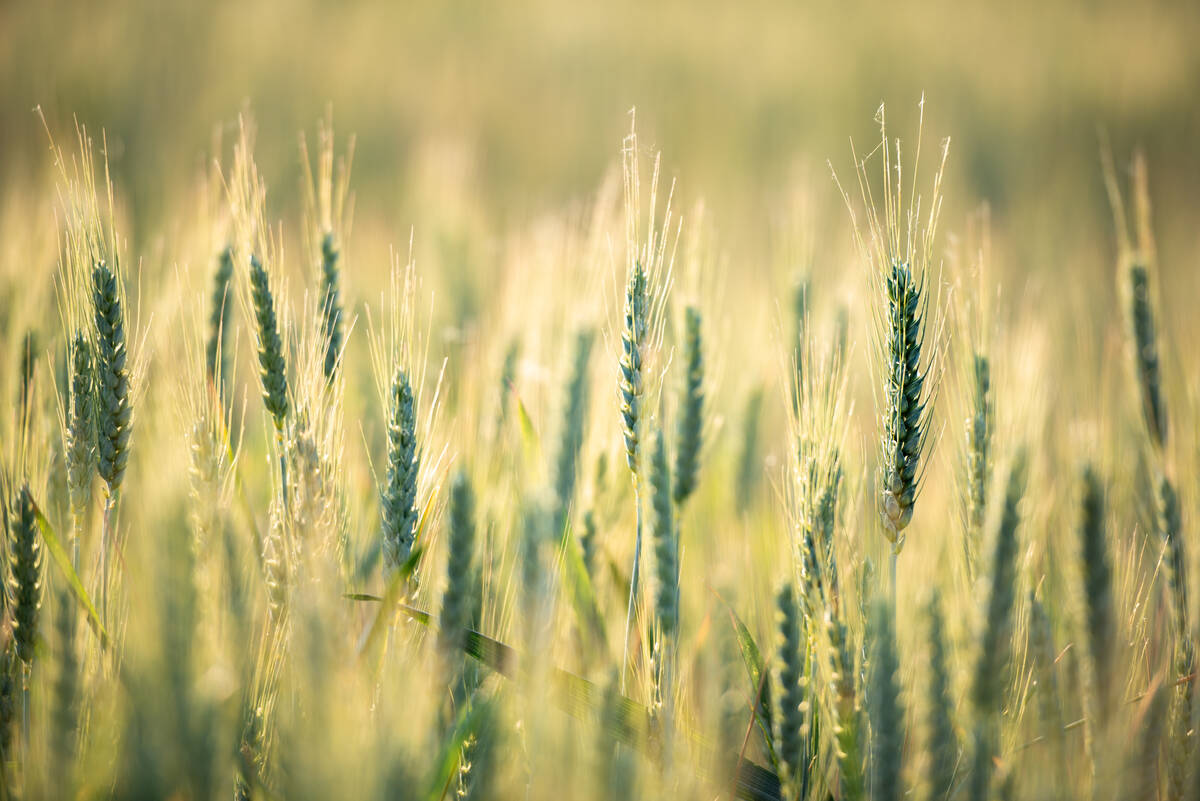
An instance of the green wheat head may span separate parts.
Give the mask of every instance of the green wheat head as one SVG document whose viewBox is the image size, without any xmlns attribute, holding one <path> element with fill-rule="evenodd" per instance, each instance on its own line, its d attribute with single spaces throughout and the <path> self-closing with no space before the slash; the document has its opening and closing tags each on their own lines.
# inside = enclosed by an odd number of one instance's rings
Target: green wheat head
<svg viewBox="0 0 1200 801">
<path fill-rule="evenodd" d="M 66 437 L 66 461 L 70 499 L 73 513 L 77 519 L 81 518 L 90 498 L 90 490 L 93 473 L 96 468 L 95 454 L 96 444 L 94 389 L 95 374 L 92 357 L 92 348 L 86 336 L 81 332 L 77 332 L 70 347 L 71 372 L 69 398 L 69 412 Z"/>
<path fill-rule="evenodd" d="M 273 420 L 277 433 L 284 430 L 290 407 L 285 357 L 275 309 L 275 301 L 271 289 L 268 275 L 260 259 L 252 255 L 250 259 L 250 277 L 251 297 L 255 318 L 258 342 L 258 356 L 264 403 Z"/>
<path fill-rule="evenodd" d="M 513 337 L 509 342 L 505 350 L 501 368 L 498 390 L 499 394 L 499 406 L 496 425 L 497 431 L 502 431 L 507 420 L 510 401 L 510 397 L 514 390 L 520 353 L 520 338 Z"/>
<path fill-rule="evenodd" d="M 644 391 L 643 362 L 645 339 L 648 333 L 648 320 L 647 273 L 640 263 L 635 263 L 629 274 L 626 286 L 624 321 L 621 337 L 622 351 L 620 362 L 619 394 L 623 436 L 627 463 L 636 481 L 639 472 L 639 442 L 642 402 Z"/>
<path fill-rule="evenodd" d="M 1129 316 L 1132 327 L 1132 338 L 1135 351 L 1135 362 L 1144 420 L 1153 442 L 1160 449 L 1166 446 L 1168 431 L 1168 421 L 1165 396 L 1162 383 L 1154 312 L 1150 294 L 1148 272 L 1146 266 L 1134 265 L 1129 268 Z"/>
<path fill-rule="evenodd" d="M 396 570 L 407 562 L 414 543 L 418 518 L 417 493 L 420 458 L 416 435 L 416 418 L 413 392 L 406 372 L 398 368 L 395 373 L 389 395 L 389 411 L 387 427 L 387 465 L 385 485 L 381 494 L 382 546 L 385 567 L 390 571 Z"/>
<path fill-rule="evenodd" d="M 270 518 L 270 527 L 263 545 L 263 567 L 267 598 L 269 619 L 275 627 L 281 626 L 286 617 L 292 580 L 292 550 L 287 530 L 286 513 L 277 504 L 272 510 Z"/>
<path fill-rule="evenodd" d="M 973 568 L 980 537 L 983 532 L 987 505 L 987 491 L 991 476 L 991 442 L 993 430 L 993 401 L 991 387 L 990 364 L 987 356 L 977 352 L 973 356 L 971 411 L 967 421 L 966 465 L 966 510 L 968 566 Z"/>
<path fill-rule="evenodd" d="M 589 368 L 594 337 L 590 331 L 582 331 L 575 338 L 572 369 L 566 389 L 566 402 L 564 407 L 557 453 L 554 465 L 554 487 L 557 509 L 557 522 L 560 529 L 565 526 L 575 496 L 580 454 L 583 449 L 589 397 Z"/>
<path fill-rule="evenodd" d="M 663 433 L 660 429 L 656 434 L 650 469 L 651 507 L 651 529 L 655 555 L 656 583 L 656 612 L 664 637 L 670 640 L 677 633 L 679 621 L 679 609 L 678 544 L 675 526 L 672 498 L 672 480 Z"/>
<path fill-rule="evenodd" d="M 1057 655 L 1052 622 L 1044 604 L 1031 594 L 1030 603 L 1029 648 L 1036 671 L 1037 689 L 1041 725 L 1051 741 L 1056 744 L 1061 736 L 1063 724 L 1062 709 L 1056 665 Z"/>
<path fill-rule="evenodd" d="M 920 468 L 928 430 L 927 395 L 923 392 L 926 376 L 922 363 L 922 350 L 924 343 L 923 325 L 925 316 L 924 282 L 914 278 L 909 264 L 894 260 L 885 283 L 888 326 L 884 353 L 886 374 L 884 388 L 885 406 L 881 455 L 883 489 L 881 503 L 883 520 L 889 540 L 898 547 L 903 543 L 902 531 L 911 521 L 921 478 Z"/>
<path fill-rule="evenodd" d="M 1026 457 L 1023 450 L 1015 455 L 1009 468 L 1004 495 L 991 545 L 990 575 L 986 598 L 976 666 L 972 687 L 972 697 L 978 716 L 984 717 L 994 714 L 1000 707 L 1000 695 L 1004 686 L 1004 672 L 1008 664 L 1012 637 L 1012 618 L 1016 595 L 1017 573 L 1017 556 L 1019 548 L 1018 529 L 1020 521 L 1020 505 L 1024 495 L 1027 475 Z"/>
<path fill-rule="evenodd" d="M 10 575 L 9 587 L 13 634 L 17 655 L 28 667 L 33 661 L 37 645 L 42 575 L 41 543 L 36 522 L 33 501 L 28 484 L 23 484 L 13 499 L 10 523 L 9 557 Z"/>
<path fill-rule="evenodd" d="M 866 791 L 866 780 L 863 772 L 862 731 L 862 717 L 856 685 L 853 647 L 847 627 L 836 612 L 824 617 L 829 650 L 829 682 L 832 699 L 834 750 L 839 769 L 839 779 L 843 797 L 847 799 L 864 799 Z"/>
<path fill-rule="evenodd" d="M 448 515 L 446 584 L 441 602 L 439 646 L 445 658 L 454 658 L 460 648 L 467 630 L 470 626 L 475 605 L 473 571 L 476 534 L 474 493 L 466 473 L 459 469 L 451 483 Z"/>
<path fill-rule="evenodd" d="M 97 350 L 96 386 L 98 443 L 98 473 L 108 486 L 111 496 L 119 491 L 128 462 L 132 417 L 126 329 L 117 277 L 105 261 L 96 261 L 92 274 L 92 294 Z"/>
<path fill-rule="evenodd" d="M 225 247 L 219 255 L 213 278 L 213 287 L 210 302 L 209 331 L 206 346 L 206 368 L 209 379 L 217 387 L 219 392 L 223 394 L 228 370 L 228 346 L 229 332 L 232 315 L 232 299 L 231 295 L 234 266 L 234 255 L 232 247 Z"/>
<path fill-rule="evenodd" d="M 1113 607 L 1113 597 L 1109 547 L 1105 523 L 1105 505 L 1104 490 L 1100 477 L 1090 465 L 1083 471 L 1079 529 L 1083 578 L 1083 594 L 1088 653 L 1091 661 L 1092 673 L 1102 721 L 1106 716 L 1114 690 L 1114 673 L 1113 656 L 1115 652 L 1117 631 Z"/>
<path fill-rule="evenodd" d="M 809 681 L 806 675 L 806 666 L 808 658 L 808 641 L 794 586 L 791 582 L 785 582 L 776 594 L 776 655 L 774 663 L 772 698 L 775 702 L 776 713 L 773 717 L 775 751 L 779 762 L 782 797 L 791 801 L 804 798 L 808 786 L 812 757 L 809 739 Z"/>
<path fill-rule="evenodd" d="M 340 287 L 340 260 L 341 252 L 332 232 L 326 232 L 321 241 L 321 301 L 322 331 L 325 347 L 324 374 L 327 379 L 332 379 L 338 366 L 343 346 L 343 312 Z"/>
<path fill-rule="evenodd" d="M 677 424 L 674 498 L 677 505 L 682 505 L 695 490 L 701 450 L 703 446 L 702 435 L 704 404 L 704 365 L 703 342 L 701 332 L 701 313 L 693 306 L 688 306 L 685 313 L 685 353 L 686 375 L 683 391 L 682 406 Z"/>
<path fill-rule="evenodd" d="M 1191 631 L 1189 617 L 1189 596 L 1187 584 L 1187 561 L 1178 496 L 1169 479 L 1164 476 L 1159 481 L 1158 504 L 1158 530 L 1165 551 L 1163 561 L 1169 607 L 1181 658 L 1190 664 L 1191 648 Z"/>
</svg>

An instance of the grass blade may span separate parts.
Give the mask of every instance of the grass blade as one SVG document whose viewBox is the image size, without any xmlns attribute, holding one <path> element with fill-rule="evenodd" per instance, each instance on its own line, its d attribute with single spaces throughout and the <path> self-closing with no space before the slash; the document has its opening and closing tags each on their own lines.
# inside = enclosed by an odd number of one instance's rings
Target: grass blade
<svg viewBox="0 0 1200 801">
<path fill-rule="evenodd" d="M 69 555 L 63 546 L 54 529 L 35 500 L 33 506 L 37 522 L 48 550 L 62 573 L 72 593 L 87 613 L 88 621 L 100 640 L 102 646 L 107 648 L 109 643 L 108 634 L 100 619 L 97 611 L 74 569 Z"/>
</svg>

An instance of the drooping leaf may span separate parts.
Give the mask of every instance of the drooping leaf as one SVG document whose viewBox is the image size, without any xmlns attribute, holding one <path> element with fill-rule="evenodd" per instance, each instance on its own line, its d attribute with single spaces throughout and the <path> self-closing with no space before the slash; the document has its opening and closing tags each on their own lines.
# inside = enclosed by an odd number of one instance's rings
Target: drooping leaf
<svg viewBox="0 0 1200 801">
<path fill-rule="evenodd" d="M 109 642 L 108 634 L 102 623 L 95 607 L 72 565 L 70 557 L 58 537 L 54 529 L 36 502 L 33 502 L 35 517 L 51 557 L 59 568 L 71 591 L 85 611 L 90 625 L 97 635 L 103 647 L 107 647 Z"/>
<path fill-rule="evenodd" d="M 778 763 L 774 746 L 769 677 L 767 673 L 768 668 L 752 634 L 732 607 L 717 594 L 718 599 L 728 610 L 749 679 L 751 697 L 756 700 L 752 713 L 763 737 L 765 747 L 773 764 L 778 768 Z"/>
</svg>

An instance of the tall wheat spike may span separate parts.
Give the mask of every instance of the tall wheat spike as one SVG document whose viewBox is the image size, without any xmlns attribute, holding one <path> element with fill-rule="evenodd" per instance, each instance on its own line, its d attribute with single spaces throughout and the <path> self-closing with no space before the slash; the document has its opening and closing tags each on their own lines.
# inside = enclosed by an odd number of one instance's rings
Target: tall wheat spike
<svg viewBox="0 0 1200 801">
<path fill-rule="evenodd" d="M 929 444 L 931 407 L 939 377 L 942 348 L 942 322 L 931 299 L 937 295 L 936 287 L 927 286 L 941 204 L 941 184 L 950 141 L 944 140 L 927 207 L 923 207 L 913 182 L 910 201 L 905 205 L 899 142 L 891 143 L 887 138 L 885 110 L 882 105 L 878 111 L 884 184 L 881 209 L 876 205 L 864 161 L 857 163 L 857 175 L 866 215 L 865 231 L 858 226 L 849 196 L 842 190 L 852 217 L 859 247 L 870 264 L 879 299 L 877 315 L 881 401 L 880 467 L 879 482 L 880 512 L 885 534 L 897 555 L 903 544 L 923 478 L 922 462 Z M 914 162 L 914 175 L 920 163 L 920 131 Z M 920 108 L 923 125 L 924 99 Z"/>
<path fill-rule="evenodd" d="M 650 483 L 651 493 L 651 530 L 654 543 L 656 586 L 655 607 L 658 620 L 664 638 L 669 641 L 675 637 L 679 623 L 679 607 L 678 544 L 675 528 L 674 509 L 672 498 L 672 478 L 667 456 L 667 449 L 662 431 L 657 430 L 651 457 Z"/>
<path fill-rule="evenodd" d="M 37 361 L 36 353 L 38 348 L 36 332 L 32 329 L 27 331 L 22 340 L 20 350 L 18 408 L 18 417 L 22 430 L 28 430 L 32 422 L 34 381 Z"/>
<path fill-rule="evenodd" d="M 339 265 L 341 254 L 332 232 L 327 232 L 322 239 L 321 248 L 321 295 L 322 331 L 325 342 L 324 372 L 327 379 L 332 379 L 336 371 L 343 347 L 343 311 L 341 298 Z"/>
<path fill-rule="evenodd" d="M 701 450 L 703 446 L 702 435 L 704 404 L 704 359 L 700 311 L 693 306 L 688 306 L 685 313 L 685 356 L 686 374 L 676 435 L 676 454 L 674 470 L 674 500 L 677 505 L 682 505 L 695 490 Z"/>
<path fill-rule="evenodd" d="M 994 401 L 992 396 L 990 362 L 986 355 L 976 352 L 972 358 L 973 370 L 971 413 L 967 420 L 966 481 L 967 566 L 974 573 L 975 557 L 984 528 L 987 506 L 987 491 L 991 476 L 991 442 L 993 431 Z"/>
<path fill-rule="evenodd" d="M 231 246 L 222 249 L 217 260 L 217 267 L 213 276 L 213 287 L 210 303 L 209 331 L 206 346 L 206 370 L 208 378 L 216 387 L 219 395 L 224 396 L 228 370 L 228 349 L 229 331 L 232 318 L 232 282 L 234 271 L 234 252 Z"/>
<path fill-rule="evenodd" d="M 1079 530 L 1083 579 L 1083 594 L 1088 653 L 1090 658 L 1097 713 L 1101 727 L 1105 722 L 1112 708 L 1115 678 L 1114 658 L 1117 632 L 1113 601 L 1111 568 L 1105 521 L 1105 502 L 1103 485 L 1097 472 L 1089 465 L 1083 470 Z"/>
<path fill-rule="evenodd" d="M 671 283 L 675 248 L 678 243 L 678 225 L 672 231 L 672 183 L 660 221 L 657 211 L 660 159 L 655 156 L 648 203 L 648 225 L 642 228 L 641 159 L 634 117 L 631 113 L 631 132 L 625 139 L 622 147 L 626 243 L 626 269 L 624 314 L 620 337 L 622 350 L 619 362 L 618 392 L 626 459 L 633 481 L 635 509 L 635 539 L 623 644 L 622 687 L 628 662 L 628 648 L 633 627 L 640 581 L 640 566 L 643 535 L 641 501 L 640 432 L 645 414 L 644 404 L 648 381 L 649 358 L 661 347 L 664 309 Z"/>
<path fill-rule="evenodd" d="M 95 263 L 92 273 L 92 294 L 97 346 L 97 362 L 96 377 L 98 473 L 106 483 L 107 489 L 102 526 L 100 594 L 102 612 L 107 618 L 109 579 L 109 564 L 113 519 L 128 461 L 132 419 L 125 322 L 117 276 L 103 259 Z"/>
<path fill-rule="evenodd" d="M 33 499 L 27 483 L 21 486 L 12 501 L 11 529 L 8 549 L 10 572 L 9 591 L 11 595 L 12 634 L 16 647 L 16 654 L 28 668 L 34 660 L 38 638 L 39 612 L 41 604 L 41 543 L 35 518 Z"/>
<path fill-rule="evenodd" d="M 844 798 L 855 801 L 866 797 L 866 781 L 863 770 L 863 723 L 856 680 L 853 649 L 845 623 L 841 620 L 836 607 L 826 617 L 826 633 L 830 650 L 829 659 L 830 668 L 829 681 L 833 702 L 834 750 L 839 769 L 838 781 Z"/>
<path fill-rule="evenodd" d="M 628 643 L 632 627 L 640 575 L 640 557 L 642 546 L 642 524 L 639 459 L 642 397 L 644 392 L 643 361 L 643 344 L 648 332 L 647 281 L 646 273 L 640 262 L 636 262 L 629 272 L 626 285 L 624 321 L 621 337 L 622 353 L 619 365 L 620 369 L 619 391 L 626 462 L 632 476 L 634 488 L 636 526 L 633 562 L 631 573 L 623 662 L 627 662 Z"/>
<path fill-rule="evenodd" d="M 350 191 L 350 177 L 355 147 L 354 137 L 350 137 L 345 153 L 335 158 L 332 114 L 328 113 L 319 123 L 317 137 L 316 168 L 314 172 L 306 136 L 300 138 L 301 161 L 304 173 L 303 190 L 305 219 L 311 250 L 317 259 L 319 318 L 319 328 L 323 353 L 322 371 L 326 382 L 331 381 L 337 373 L 345 343 L 345 306 L 342 296 L 343 247 L 351 226 L 353 207 L 353 197 Z"/>
<path fill-rule="evenodd" d="M 999 708 L 1001 691 L 1004 685 L 1004 673 L 1010 654 L 1012 634 L 1011 623 L 1016 596 L 1018 533 L 1020 506 L 1025 490 L 1027 468 L 1025 452 L 1021 450 L 1014 456 L 1008 472 L 1003 500 L 992 541 L 989 583 L 972 689 L 972 697 L 978 714 L 983 717 L 992 714 Z"/>
<path fill-rule="evenodd" d="M 1149 434 L 1156 446 L 1161 449 L 1166 445 L 1168 433 L 1168 422 L 1165 395 L 1163 391 L 1154 314 L 1150 294 L 1148 270 L 1144 265 L 1134 264 L 1129 269 L 1129 317 L 1131 321 L 1136 370 L 1140 392 L 1143 415 Z"/>
<path fill-rule="evenodd" d="M 446 572 L 446 585 L 442 595 L 438 643 L 446 658 L 455 658 L 464 640 L 466 631 L 470 626 L 475 603 L 472 576 L 476 538 L 474 493 L 465 471 L 459 470 L 453 478 L 450 489 L 447 541 L 448 558 Z"/>
<path fill-rule="evenodd" d="M 257 348 L 263 401 L 274 425 L 281 481 L 280 485 L 285 515 L 288 507 L 288 490 L 287 455 L 285 451 L 285 433 L 291 407 L 285 354 L 275 307 L 275 299 L 270 286 L 270 280 L 263 263 L 258 256 L 251 254 L 249 262 L 249 272 L 252 306 L 256 324 Z"/>
<path fill-rule="evenodd" d="M 1012 647 L 1012 618 L 1016 598 L 1018 539 L 1021 501 L 1024 495 L 1027 477 L 1027 456 L 1021 448 L 1014 456 L 1009 467 L 1002 504 L 998 511 L 995 530 L 992 536 L 990 572 L 971 694 L 975 712 L 975 721 L 969 797 L 983 799 L 989 791 L 991 780 L 991 766 L 998 747 L 1000 711 Z"/>
<path fill-rule="evenodd" d="M 82 536 L 87 509 L 91 499 L 91 487 L 96 468 L 96 438 L 94 392 L 95 375 L 92 358 L 92 349 L 88 339 L 82 332 L 76 332 L 70 350 L 71 371 L 69 415 L 66 434 L 66 461 L 72 517 L 72 562 L 78 571 L 79 538 Z"/>
<path fill-rule="evenodd" d="M 132 414 L 130 395 L 125 322 L 117 276 L 104 259 L 96 262 L 92 275 L 93 283 L 93 305 L 98 347 L 97 372 L 98 424 L 98 473 L 108 486 L 110 495 L 114 497 L 119 493 L 128 461 Z"/>
</svg>

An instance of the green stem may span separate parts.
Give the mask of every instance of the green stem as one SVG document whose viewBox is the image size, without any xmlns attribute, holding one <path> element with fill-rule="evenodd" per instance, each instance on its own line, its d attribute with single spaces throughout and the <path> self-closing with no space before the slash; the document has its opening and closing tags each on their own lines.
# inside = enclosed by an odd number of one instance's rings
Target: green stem
<svg viewBox="0 0 1200 801">
<path fill-rule="evenodd" d="M 112 517 L 118 502 L 119 490 L 113 490 L 106 496 L 102 520 L 101 545 L 100 560 L 101 564 L 100 593 L 101 617 L 103 625 L 107 630 L 109 622 L 107 616 L 108 610 L 109 566 L 109 552 L 111 545 L 112 534 L 111 530 L 112 522 Z"/>
<path fill-rule="evenodd" d="M 898 547 L 893 547 L 890 556 L 891 597 L 892 605 L 894 610 L 896 605 L 898 590 L 897 577 Z"/>
<path fill-rule="evenodd" d="M 30 722 L 29 718 L 31 666 L 27 663 L 22 663 L 22 746 L 28 756 L 30 733 Z"/>
<path fill-rule="evenodd" d="M 284 437 L 282 429 L 277 428 L 276 433 L 276 441 L 279 457 L 281 480 L 281 487 L 284 513 L 288 512 L 288 482 L 286 456 L 284 445 Z"/>
<path fill-rule="evenodd" d="M 84 518 L 83 511 L 78 509 L 72 509 L 72 567 L 78 576 L 79 570 L 79 542 L 82 535 L 84 524 Z"/>
<path fill-rule="evenodd" d="M 633 623 L 637 590 L 640 572 L 640 554 L 642 539 L 642 520 L 639 483 L 635 474 L 634 479 L 634 488 L 636 523 L 635 548 L 630 583 L 630 587 L 622 657 L 620 686 L 621 692 L 625 693 L 626 677 L 626 672 L 628 661 L 629 644 Z"/>
</svg>

